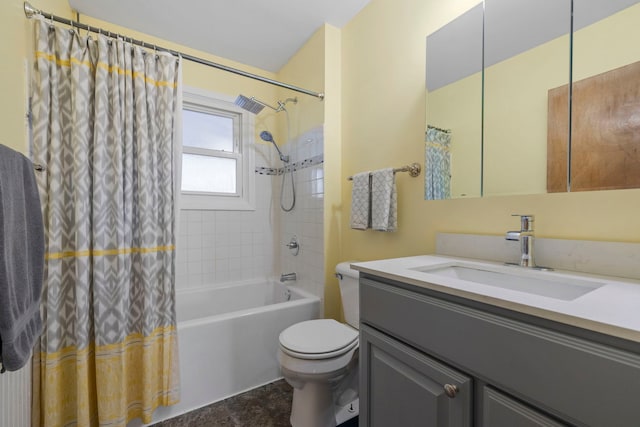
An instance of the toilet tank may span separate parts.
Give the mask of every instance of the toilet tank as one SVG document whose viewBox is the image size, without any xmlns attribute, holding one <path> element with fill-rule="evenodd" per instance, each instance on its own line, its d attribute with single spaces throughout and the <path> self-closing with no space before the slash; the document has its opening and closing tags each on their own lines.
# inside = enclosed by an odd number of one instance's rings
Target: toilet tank
<svg viewBox="0 0 640 427">
<path fill-rule="evenodd" d="M 336 276 L 338 277 L 345 320 L 348 324 L 357 329 L 359 328 L 359 272 L 350 268 L 351 262 L 344 262 L 338 264 L 336 267 Z"/>
</svg>

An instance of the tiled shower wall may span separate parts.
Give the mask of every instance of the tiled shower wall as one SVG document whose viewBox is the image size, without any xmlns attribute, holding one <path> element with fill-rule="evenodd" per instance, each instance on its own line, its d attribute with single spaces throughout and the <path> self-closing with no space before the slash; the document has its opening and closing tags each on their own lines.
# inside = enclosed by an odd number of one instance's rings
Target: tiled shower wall
<svg viewBox="0 0 640 427">
<path fill-rule="evenodd" d="M 280 211 L 280 229 L 279 238 L 281 246 L 281 273 L 295 272 L 298 278 L 297 285 L 323 299 L 324 295 L 324 257 L 323 224 L 324 182 L 323 147 L 324 140 L 322 126 L 309 131 L 292 141 L 287 146 L 293 162 L 303 165 L 294 172 L 294 179 L 296 190 L 296 206 L 291 212 Z M 284 246 L 295 235 L 300 246 L 300 250 L 297 256 Z M 279 207 L 280 187 L 280 176 L 274 188 L 274 197 Z M 285 207 L 290 206 L 290 198 L 285 198 Z M 286 182 L 290 186 L 289 176 Z"/>
<path fill-rule="evenodd" d="M 177 256 L 177 289 L 205 286 L 215 286 L 248 279 L 279 277 L 281 273 L 295 272 L 298 277 L 297 285 L 322 298 L 324 293 L 323 242 L 323 137 L 322 126 L 307 132 L 282 147 L 284 153 L 290 155 L 296 190 L 296 204 L 293 210 L 287 213 L 280 210 L 280 189 L 283 175 L 256 174 L 256 211 L 212 211 L 182 210 L 180 216 Z M 278 168 L 282 166 L 272 145 L 256 144 L 256 169 Z M 284 246 L 294 234 L 300 243 L 300 252 L 296 257 Z M 285 207 L 290 206 L 291 199 L 290 195 L 291 175 L 287 173 L 285 191 Z"/>
</svg>

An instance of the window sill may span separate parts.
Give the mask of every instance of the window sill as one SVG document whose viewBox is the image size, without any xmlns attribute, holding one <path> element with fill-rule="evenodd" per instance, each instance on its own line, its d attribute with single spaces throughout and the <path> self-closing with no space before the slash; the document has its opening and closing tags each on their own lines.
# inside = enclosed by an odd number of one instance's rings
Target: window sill
<svg viewBox="0 0 640 427">
<path fill-rule="evenodd" d="M 255 201 L 253 197 L 244 198 L 236 197 L 213 196 L 207 195 L 181 194 L 180 199 L 180 210 L 218 210 L 241 211 L 255 211 Z"/>
</svg>

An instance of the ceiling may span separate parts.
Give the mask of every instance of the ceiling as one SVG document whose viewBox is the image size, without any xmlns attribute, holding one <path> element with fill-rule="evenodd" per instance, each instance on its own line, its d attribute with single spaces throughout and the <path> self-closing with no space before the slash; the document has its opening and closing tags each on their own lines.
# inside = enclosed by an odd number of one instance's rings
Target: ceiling
<svg viewBox="0 0 640 427">
<path fill-rule="evenodd" d="M 273 72 L 279 71 L 324 22 L 340 29 L 371 0 L 156 0 L 69 0 L 70 6 L 82 15 L 86 15 L 245 64 Z"/>
</svg>

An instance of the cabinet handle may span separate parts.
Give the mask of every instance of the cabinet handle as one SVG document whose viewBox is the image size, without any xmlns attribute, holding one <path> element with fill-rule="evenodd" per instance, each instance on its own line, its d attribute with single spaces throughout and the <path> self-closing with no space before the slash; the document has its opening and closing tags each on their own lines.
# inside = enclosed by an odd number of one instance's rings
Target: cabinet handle
<svg viewBox="0 0 640 427">
<path fill-rule="evenodd" d="M 459 389 L 456 385 L 446 384 L 444 386 L 445 394 L 450 398 L 455 398 L 459 390 Z"/>
</svg>

